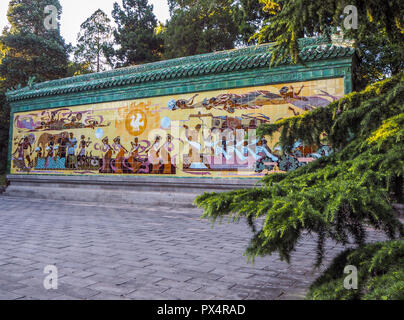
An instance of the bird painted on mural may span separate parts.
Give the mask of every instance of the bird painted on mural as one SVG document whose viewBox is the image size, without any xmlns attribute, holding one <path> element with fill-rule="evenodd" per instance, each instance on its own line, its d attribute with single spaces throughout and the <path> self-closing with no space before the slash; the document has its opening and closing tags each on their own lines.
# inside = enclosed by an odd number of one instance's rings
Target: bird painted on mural
<svg viewBox="0 0 404 320">
<path fill-rule="evenodd" d="M 135 132 L 139 132 L 141 127 L 145 126 L 144 125 L 144 121 L 142 119 L 142 115 L 139 113 L 138 113 L 135 118 L 135 115 L 132 115 L 132 120 L 130 124 L 130 125 L 133 129 Z"/>
</svg>

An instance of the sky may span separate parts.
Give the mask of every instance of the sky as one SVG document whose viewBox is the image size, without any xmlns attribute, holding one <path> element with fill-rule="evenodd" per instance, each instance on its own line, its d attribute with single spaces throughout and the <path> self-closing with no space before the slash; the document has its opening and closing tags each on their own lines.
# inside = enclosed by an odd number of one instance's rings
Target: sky
<svg viewBox="0 0 404 320">
<path fill-rule="evenodd" d="M 61 18 L 61 31 L 62 35 L 68 43 L 76 44 L 76 39 L 80 29 L 80 25 L 99 8 L 109 15 L 112 21 L 111 14 L 114 2 L 122 3 L 122 0 L 59 0 L 63 10 Z M 169 12 L 167 0 L 149 0 L 149 3 L 154 4 L 154 13 L 159 21 L 164 22 L 169 18 Z M 0 0 L 0 32 L 8 23 L 7 18 L 8 0 Z"/>
</svg>

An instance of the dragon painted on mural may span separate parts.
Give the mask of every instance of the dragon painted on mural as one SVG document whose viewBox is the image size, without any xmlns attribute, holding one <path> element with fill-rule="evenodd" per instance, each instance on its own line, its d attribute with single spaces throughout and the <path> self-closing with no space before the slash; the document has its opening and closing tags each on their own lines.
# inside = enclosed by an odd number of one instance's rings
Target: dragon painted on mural
<svg viewBox="0 0 404 320">
<path fill-rule="evenodd" d="M 326 106 L 332 102 L 338 100 L 340 97 L 333 96 L 322 90 L 320 90 L 320 94 L 312 96 L 301 96 L 301 92 L 305 86 L 303 86 L 296 92 L 293 86 L 288 87 L 283 87 L 278 94 L 263 90 L 259 90 L 243 94 L 238 94 L 228 93 L 219 95 L 210 99 L 206 98 L 202 101 L 195 103 L 194 102 L 198 94 L 187 100 L 183 99 L 175 100 L 170 100 L 168 104 L 168 108 L 173 111 L 178 110 L 203 108 L 207 110 L 213 109 L 226 111 L 229 113 L 233 113 L 237 110 L 257 109 L 267 105 L 282 105 L 291 104 L 299 108 L 304 111 L 308 111 L 317 108 Z"/>
<path fill-rule="evenodd" d="M 100 127 L 105 127 L 110 125 L 110 123 L 105 123 L 103 115 L 93 115 L 92 111 L 74 112 L 67 108 L 50 111 L 43 111 L 37 114 L 19 115 L 15 117 L 14 122 L 15 126 L 20 130 L 25 130 L 30 132 L 39 131 L 58 130 L 75 129 L 90 128 L 94 129 Z"/>
</svg>

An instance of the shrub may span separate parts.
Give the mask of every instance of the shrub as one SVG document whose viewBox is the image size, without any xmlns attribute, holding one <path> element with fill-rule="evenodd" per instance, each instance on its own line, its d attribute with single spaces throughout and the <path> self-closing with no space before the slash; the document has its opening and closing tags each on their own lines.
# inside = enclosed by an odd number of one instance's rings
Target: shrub
<svg viewBox="0 0 404 320">
<path fill-rule="evenodd" d="M 354 250 L 350 249 L 344 252 L 334 259 L 330 267 L 313 283 L 307 296 L 308 299 L 319 300 L 353 300 L 357 299 L 366 300 L 404 300 L 404 240 L 370 244 Z M 344 267 L 350 265 L 357 267 L 358 271 L 358 290 L 348 290 L 344 288 L 344 278 L 348 275 L 344 274 Z"/>
<path fill-rule="evenodd" d="M 195 203 L 204 209 L 203 217 L 213 222 L 220 221 L 227 216 L 229 222 L 236 222 L 245 218 L 251 227 L 253 235 L 246 253 L 249 258 L 279 253 L 281 259 L 289 262 L 290 256 L 299 240 L 304 232 L 314 233 L 318 235 L 316 265 L 319 266 L 324 257 L 324 243 L 327 238 L 346 246 L 353 239 L 357 246 L 363 246 L 366 241 L 366 226 L 383 231 L 391 240 L 404 235 L 404 229 L 391 205 L 401 198 L 404 169 L 404 74 L 399 75 L 375 84 L 363 91 L 350 94 L 324 108 L 320 108 L 302 115 L 282 120 L 273 124 L 265 125 L 260 128 L 259 134 L 272 136 L 276 132 L 281 131 L 280 145 L 287 153 L 298 139 L 307 145 L 321 146 L 321 136 L 327 135 L 329 144 L 335 152 L 329 157 L 323 158 L 289 173 L 271 174 L 263 178 L 262 185 L 251 189 L 239 190 L 221 194 L 207 193 L 197 198 Z M 264 222 L 257 231 L 256 221 L 260 218 L 264 218 Z"/>
</svg>

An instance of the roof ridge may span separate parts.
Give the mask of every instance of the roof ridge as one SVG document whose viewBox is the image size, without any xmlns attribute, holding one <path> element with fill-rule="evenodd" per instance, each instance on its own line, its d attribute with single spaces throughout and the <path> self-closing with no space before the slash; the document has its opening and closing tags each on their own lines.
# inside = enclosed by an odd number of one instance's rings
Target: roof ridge
<svg viewBox="0 0 404 320">
<path fill-rule="evenodd" d="M 44 96 L 48 96 L 101 89 L 155 81 L 159 81 L 211 74 L 216 74 L 241 70 L 262 68 L 270 65 L 271 53 L 269 49 L 274 43 L 246 47 L 230 50 L 185 57 L 128 67 L 119 69 L 44 82 L 13 91 L 7 91 L 6 96 L 9 101 L 14 101 Z M 350 47 L 343 47 L 339 44 L 334 44 L 324 37 L 299 39 L 301 61 L 307 62 L 327 59 L 342 58 L 354 55 L 354 49 Z"/>
<path fill-rule="evenodd" d="M 86 81 L 93 81 L 107 78 L 123 76 L 140 72 L 146 72 L 153 71 L 165 68 L 178 67 L 193 63 L 214 61 L 233 58 L 237 56 L 242 56 L 259 53 L 264 51 L 271 46 L 273 46 L 273 42 L 264 44 L 220 51 L 189 56 L 148 63 L 139 65 L 129 66 L 101 72 L 81 75 L 60 79 L 46 81 L 33 85 L 33 89 L 40 89 L 44 87 L 49 87 L 49 84 L 53 83 L 56 85 L 71 84 Z M 27 87 L 19 89 L 24 91 Z"/>
</svg>

